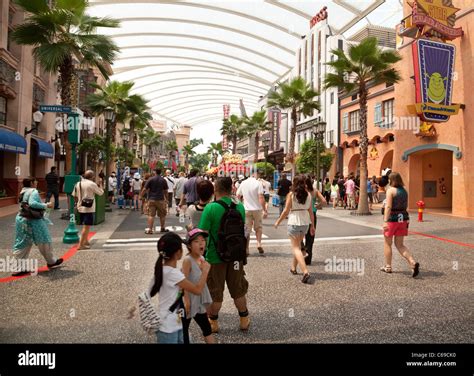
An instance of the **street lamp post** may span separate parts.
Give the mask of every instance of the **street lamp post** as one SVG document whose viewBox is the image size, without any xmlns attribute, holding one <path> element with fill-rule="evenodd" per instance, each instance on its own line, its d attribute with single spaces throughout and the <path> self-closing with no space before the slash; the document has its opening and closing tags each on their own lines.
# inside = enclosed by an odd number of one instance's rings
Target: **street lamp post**
<svg viewBox="0 0 474 376">
<path fill-rule="evenodd" d="M 326 122 L 322 121 L 319 121 L 319 122 L 313 125 L 313 129 L 312 132 L 314 139 L 316 143 L 316 152 L 317 156 L 316 165 L 316 179 L 318 190 L 319 190 L 320 168 L 320 143 L 324 138 L 324 136 L 326 128 Z"/>
<path fill-rule="evenodd" d="M 106 165 L 105 188 L 105 194 L 108 195 L 109 181 L 109 177 L 110 173 L 109 168 L 110 153 L 111 139 L 111 126 L 115 118 L 115 113 L 112 107 L 107 107 L 104 111 L 104 115 L 106 122 Z M 112 210 L 109 203 L 108 196 L 106 196 L 106 203 L 105 212 L 111 212 Z"/>
<path fill-rule="evenodd" d="M 25 137 L 29 134 L 37 130 L 43 118 L 43 113 L 39 111 L 37 111 L 33 113 L 33 120 L 35 124 L 36 125 L 29 130 L 28 131 L 25 127 L 24 134 Z"/>
</svg>

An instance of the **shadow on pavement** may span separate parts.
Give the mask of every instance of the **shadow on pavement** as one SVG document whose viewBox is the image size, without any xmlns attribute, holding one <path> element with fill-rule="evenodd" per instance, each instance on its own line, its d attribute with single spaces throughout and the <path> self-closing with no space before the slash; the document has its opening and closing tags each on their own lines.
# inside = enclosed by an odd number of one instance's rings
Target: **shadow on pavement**
<svg viewBox="0 0 474 376">
<path fill-rule="evenodd" d="M 43 273 L 38 274 L 38 276 L 45 277 L 51 280 L 61 280 L 75 277 L 83 273 L 78 271 L 72 270 L 68 270 L 64 268 L 59 267 L 54 269 L 53 269 Z"/>
</svg>

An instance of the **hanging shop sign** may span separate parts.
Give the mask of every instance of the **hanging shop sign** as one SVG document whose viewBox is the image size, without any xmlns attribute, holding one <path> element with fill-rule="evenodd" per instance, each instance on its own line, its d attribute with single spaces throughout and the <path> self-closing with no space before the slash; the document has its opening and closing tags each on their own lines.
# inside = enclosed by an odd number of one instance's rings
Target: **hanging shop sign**
<svg viewBox="0 0 474 376">
<path fill-rule="evenodd" d="M 425 132 L 420 132 L 429 137 L 434 133 L 432 123 L 447 122 L 452 115 L 457 115 L 462 105 L 452 103 L 453 80 L 456 51 L 455 46 L 444 42 L 448 40 L 452 40 L 463 35 L 462 28 L 455 28 L 456 13 L 460 9 L 453 6 L 452 0 L 418 0 L 408 3 L 412 8 L 412 13 L 401 22 L 397 28 L 399 37 L 407 37 L 416 39 L 412 45 L 416 99 L 416 103 L 408 106 L 409 113 L 416 113 L 427 128 Z"/>
<path fill-rule="evenodd" d="M 460 105 L 451 103 L 455 52 L 455 47 L 454 45 L 423 39 L 419 39 L 413 43 L 412 47 L 413 51 L 414 71 L 415 80 L 416 100 L 415 108 L 422 121 L 442 122 L 446 122 L 451 115 L 455 115 L 459 112 Z"/>
<path fill-rule="evenodd" d="M 270 150 L 278 150 L 280 143 L 280 133 L 281 117 L 281 113 L 280 109 L 274 108 L 269 111 L 269 120 L 272 124 L 270 141 Z"/>
<path fill-rule="evenodd" d="M 455 13 L 460 9 L 453 6 L 451 0 L 417 0 L 416 2 L 408 3 L 412 8 L 412 13 L 402 21 L 398 30 L 398 34 L 403 37 L 404 36 L 412 38 L 429 37 L 436 37 L 445 40 L 452 40 L 462 36 L 463 32 L 462 28 L 454 28 L 456 19 Z"/>
</svg>

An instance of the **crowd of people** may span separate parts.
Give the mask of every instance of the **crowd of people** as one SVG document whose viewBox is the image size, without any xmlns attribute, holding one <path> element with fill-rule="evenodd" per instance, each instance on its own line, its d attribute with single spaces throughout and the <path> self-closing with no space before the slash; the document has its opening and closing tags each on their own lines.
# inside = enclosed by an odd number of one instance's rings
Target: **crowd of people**
<svg viewBox="0 0 474 376">
<path fill-rule="evenodd" d="M 182 172 L 175 176 L 169 171 L 156 170 L 153 175 L 147 173 L 143 178 L 137 173 L 121 181 L 119 194 L 127 193 L 132 201 L 130 208 L 143 211 L 147 216 L 146 234 L 154 234 L 154 217 L 159 216 L 161 234 L 157 244 L 159 254 L 149 288 L 149 296 L 159 295 L 158 311 L 163 319 L 157 333 L 157 342 L 162 343 L 190 343 L 189 326 L 193 319 L 199 326 L 206 343 L 215 343 L 213 334 L 219 332 L 219 313 L 223 303 L 226 286 L 237 310 L 240 330 L 247 331 L 251 325 L 247 304 L 248 283 L 244 270 L 249 254 L 251 231 L 255 232 L 258 254 L 265 255 L 262 240 L 262 223 L 267 218 L 271 186 L 267 178 L 258 172 L 244 179 L 227 177 L 212 178 L 199 175 L 198 170 L 192 170 L 187 177 Z M 357 190 L 360 182 L 352 175 L 317 181 L 308 175 L 296 175 L 291 182 L 284 173 L 276 184 L 280 207 L 275 229 L 287 218 L 287 231 L 293 256 L 289 271 L 294 275 L 301 271 L 303 284 L 311 281 L 308 267 L 312 261 L 318 209 L 333 202 L 333 209 L 341 204 L 353 209 L 357 206 Z M 376 203 L 379 186 L 386 191 L 383 228 L 385 265 L 380 269 L 386 273 L 392 273 L 392 243 L 412 269 L 412 277 L 418 276 L 420 266 L 403 243 L 408 233 L 409 217 L 407 210 L 408 198 L 400 173 L 392 172 L 385 181 L 371 179 L 367 186 L 369 200 Z M 12 254 L 18 259 L 27 258 L 33 244 L 37 245 L 49 268 L 60 266 L 64 259 L 54 257 L 47 218 L 37 214 L 53 206 L 51 202 L 43 203 L 36 188 L 36 178 L 24 179 L 20 202 L 20 210 L 16 219 L 16 236 Z M 89 249 L 89 230 L 94 221 L 96 195 L 102 195 L 107 191 L 110 202 L 115 203 L 116 176 L 112 173 L 105 190 L 103 177 L 96 180 L 94 171 L 86 171 L 72 192 L 82 228 L 79 249 Z M 167 214 L 173 214 L 173 203 L 175 207 L 175 214 L 184 220 L 187 233 L 185 242 L 177 233 L 169 231 L 165 225 Z M 183 256 L 183 243 L 188 249 L 180 271 L 177 263 Z M 28 272 L 20 270 L 13 274 L 17 276 Z M 47 195 L 47 202 L 54 193 Z"/>
</svg>

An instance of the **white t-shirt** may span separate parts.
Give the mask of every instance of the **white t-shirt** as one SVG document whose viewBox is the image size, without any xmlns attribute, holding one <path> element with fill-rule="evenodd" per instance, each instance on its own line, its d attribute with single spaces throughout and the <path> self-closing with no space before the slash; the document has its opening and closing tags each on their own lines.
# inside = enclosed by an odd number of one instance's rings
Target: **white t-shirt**
<svg viewBox="0 0 474 376">
<path fill-rule="evenodd" d="M 166 176 L 165 179 L 168 185 L 168 191 L 169 193 L 173 193 L 174 189 L 174 185 L 175 183 L 174 178 L 170 176 Z"/>
<path fill-rule="evenodd" d="M 115 190 L 117 186 L 117 178 L 115 177 L 110 176 L 109 179 L 108 186 L 108 190 L 109 192 Z"/>
<path fill-rule="evenodd" d="M 177 284 L 184 280 L 185 276 L 179 269 L 164 265 L 163 268 L 163 283 L 159 291 L 158 296 L 159 301 L 158 310 L 162 323 L 159 330 L 166 333 L 173 333 L 183 328 L 180 317 L 177 310 L 173 313 L 168 310 L 175 302 L 177 300 L 180 289 Z M 151 285 L 152 287 L 154 283 L 154 276 Z"/>
<path fill-rule="evenodd" d="M 263 186 L 260 181 L 256 180 L 254 177 L 250 177 L 242 182 L 239 187 L 237 191 L 237 196 L 243 196 L 243 202 L 245 210 L 248 211 L 263 210 L 259 200 L 259 195 L 264 193 Z"/>
<path fill-rule="evenodd" d="M 263 179 L 260 179 L 260 181 L 262 184 L 264 192 L 264 194 L 270 194 L 271 187 L 271 183 Z"/>
<path fill-rule="evenodd" d="M 142 182 L 142 180 L 141 179 L 135 180 L 137 179 L 132 179 L 132 188 L 134 191 L 138 191 L 141 190 Z"/>
</svg>

